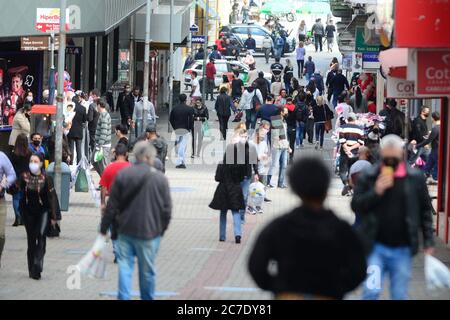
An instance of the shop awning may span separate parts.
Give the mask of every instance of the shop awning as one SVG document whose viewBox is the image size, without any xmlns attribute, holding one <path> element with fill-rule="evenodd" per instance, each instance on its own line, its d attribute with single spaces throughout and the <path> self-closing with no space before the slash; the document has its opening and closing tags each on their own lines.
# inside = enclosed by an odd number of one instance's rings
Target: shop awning
<svg viewBox="0 0 450 320">
<path fill-rule="evenodd" d="M 387 76 L 388 75 L 392 77 L 406 79 L 407 74 L 408 56 L 408 49 L 404 48 L 394 48 L 383 51 L 381 51 L 379 55 L 379 59 L 381 66 L 383 74 Z"/>
</svg>

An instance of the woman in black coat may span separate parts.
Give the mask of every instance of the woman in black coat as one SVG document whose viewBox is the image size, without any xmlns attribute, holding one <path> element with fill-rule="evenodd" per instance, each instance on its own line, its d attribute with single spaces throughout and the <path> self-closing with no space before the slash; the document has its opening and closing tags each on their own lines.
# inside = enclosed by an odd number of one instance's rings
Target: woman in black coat
<svg viewBox="0 0 450 320">
<path fill-rule="evenodd" d="M 70 130 L 67 136 L 70 148 L 71 153 L 72 155 L 74 151 L 74 147 L 76 148 L 77 158 L 77 165 L 81 161 L 82 151 L 81 152 L 82 145 L 83 133 L 87 119 L 86 109 L 79 103 L 75 103 L 75 115 L 72 121 Z M 70 161 L 73 162 L 73 159 Z"/>
<path fill-rule="evenodd" d="M 326 122 L 334 118 L 334 115 L 326 103 L 325 104 L 322 96 L 318 96 L 316 100 L 317 104 L 313 105 L 313 112 L 315 127 L 316 140 L 316 144 L 315 149 L 318 149 L 320 143 L 320 149 L 323 149 L 324 135 L 326 130 L 325 125 Z"/>
<path fill-rule="evenodd" d="M 220 234 L 219 241 L 225 241 L 226 237 L 226 220 L 227 211 L 231 210 L 233 215 L 235 239 L 236 243 L 240 243 L 242 235 L 241 226 L 241 219 L 240 210 L 245 210 L 245 203 L 241 185 L 247 174 L 247 166 L 244 164 L 237 164 L 237 144 L 227 145 L 227 149 L 223 163 L 218 165 L 216 172 L 215 180 L 219 182 L 212 201 L 209 207 L 216 210 L 220 210 Z"/>
</svg>

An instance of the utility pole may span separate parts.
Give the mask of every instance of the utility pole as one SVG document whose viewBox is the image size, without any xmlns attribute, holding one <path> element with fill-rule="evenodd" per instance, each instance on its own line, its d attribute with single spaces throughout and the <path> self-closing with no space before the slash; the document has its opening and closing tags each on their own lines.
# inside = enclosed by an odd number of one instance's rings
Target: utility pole
<svg viewBox="0 0 450 320">
<path fill-rule="evenodd" d="M 61 198 L 61 174 L 62 152 L 63 120 L 64 82 L 65 51 L 66 43 L 66 0 L 61 0 L 60 5 L 60 36 L 58 55 L 58 75 L 57 94 L 58 92 L 57 101 L 56 128 L 55 151 L 54 182 L 59 201 Z"/>
<path fill-rule="evenodd" d="M 146 25 L 145 42 L 144 65 L 144 70 L 143 93 L 143 113 L 142 126 L 142 132 L 145 132 L 146 127 L 148 122 L 149 100 L 148 88 L 149 88 L 149 72 L 150 38 L 150 30 L 151 4 L 151 0 L 147 0 L 146 9 Z"/>
<path fill-rule="evenodd" d="M 209 0 L 204 0 L 206 1 L 206 5 L 204 17 L 204 31 L 205 35 L 204 52 L 203 66 L 202 93 L 202 101 L 204 105 L 206 102 L 206 84 L 207 80 L 206 75 L 207 52 L 208 43 L 209 25 Z"/>
<path fill-rule="evenodd" d="M 174 49 L 172 33 L 173 31 L 173 18 L 174 0 L 171 0 L 170 5 L 170 32 L 169 30 L 170 35 L 169 56 L 170 54 L 169 71 L 169 117 L 173 107 L 173 69 Z M 171 132 L 172 130 L 170 122 L 168 122 L 168 132 Z"/>
<path fill-rule="evenodd" d="M 50 37 L 51 45 L 50 49 L 51 51 L 51 66 L 49 76 L 49 92 L 48 103 L 49 105 L 53 105 L 55 94 L 55 68 L 54 61 L 55 41 L 55 34 L 53 30 Z"/>
</svg>

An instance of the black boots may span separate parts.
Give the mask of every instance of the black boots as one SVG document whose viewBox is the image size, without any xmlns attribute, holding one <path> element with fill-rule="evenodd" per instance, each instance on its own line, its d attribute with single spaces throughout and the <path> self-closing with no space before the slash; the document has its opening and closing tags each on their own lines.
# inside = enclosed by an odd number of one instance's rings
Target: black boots
<svg viewBox="0 0 450 320">
<path fill-rule="evenodd" d="M 14 223 L 12 225 L 13 227 L 17 227 L 18 226 L 23 225 L 23 223 L 20 217 L 18 219 L 16 216 Z"/>
<path fill-rule="evenodd" d="M 240 244 L 241 242 L 241 236 L 236 236 L 235 239 L 236 244 Z"/>
</svg>

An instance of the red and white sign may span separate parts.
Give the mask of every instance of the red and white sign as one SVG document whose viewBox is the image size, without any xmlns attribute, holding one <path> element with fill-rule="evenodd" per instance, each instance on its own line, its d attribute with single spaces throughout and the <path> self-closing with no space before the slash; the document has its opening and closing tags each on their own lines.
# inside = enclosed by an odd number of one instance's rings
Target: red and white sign
<svg viewBox="0 0 450 320">
<path fill-rule="evenodd" d="M 59 31 L 60 25 L 60 8 L 36 8 L 36 23 L 35 28 L 39 31 L 46 33 L 47 32 L 55 32 Z M 66 22 L 69 16 L 69 8 L 66 11 Z M 69 25 L 70 24 L 66 23 L 66 31 L 69 29 Z"/>
<path fill-rule="evenodd" d="M 386 97 L 389 98 L 398 98 L 396 99 L 404 98 L 402 99 L 414 98 L 415 94 L 414 86 L 414 82 L 399 78 L 396 78 L 388 76 L 387 79 L 386 85 L 387 89 Z"/>
<path fill-rule="evenodd" d="M 421 97 L 441 97 L 450 95 L 450 50 L 417 50 L 416 59 L 416 68 L 417 72 L 416 77 L 416 96 Z"/>
<path fill-rule="evenodd" d="M 409 48 L 446 48 L 450 47 L 450 37 L 448 36 L 450 31 L 450 0 L 395 0 L 395 37 L 396 47 Z"/>
</svg>

